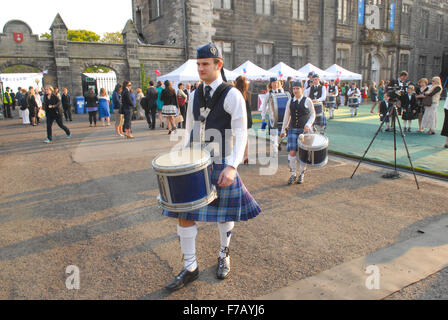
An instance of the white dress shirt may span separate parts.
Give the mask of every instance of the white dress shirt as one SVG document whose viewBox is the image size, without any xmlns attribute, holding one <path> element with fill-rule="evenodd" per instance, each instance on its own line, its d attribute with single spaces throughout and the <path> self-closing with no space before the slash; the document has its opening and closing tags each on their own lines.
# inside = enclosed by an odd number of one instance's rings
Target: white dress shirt
<svg viewBox="0 0 448 320">
<path fill-rule="evenodd" d="M 248 137 L 247 122 L 247 111 L 244 98 L 239 90 L 235 88 L 231 88 L 224 101 L 224 110 L 231 115 L 231 125 L 232 133 L 234 137 L 232 153 L 225 159 L 226 164 L 237 169 L 244 159 L 244 155 Z M 185 137 L 187 144 L 189 144 L 191 132 L 194 127 L 194 116 L 193 112 L 194 100 L 194 94 L 191 94 L 189 98 L 189 106 L 187 112 Z M 224 82 L 220 74 L 219 78 L 209 85 L 212 89 L 210 94 L 213 98 L 214 91 Z M 204 82 L 204 91 L 207 86 Z"/>
<path fill-rule="evenodd" d="M 272 92 L 270 91 L 267 97 L 263 102 L 261 108 L 261 114 L 262 120 L 265 120 L 266 118 L 266 114 L 268 113 L 268 109 L 270 97 L 271 93 L 272 94 L 284 93 L 284 90 L 281 88 L 277 90 L 272 90 Z"/>
<path fill-rule="evenodd" d="M 303 96 L 297 99 L 296 97 L 295 97 L 289 100 L 287 104 L 284 117 L 282 130 L 282 134 L 287 132 L 286 131 L 286 130 L 289 126 L 291 119 L 290 105 L 296 101 L 299 100 L 300 102 Z M 306 124 L 305 126 L 307 126 L 312 132 L 312 127 L 315 121 L 316 117 L 316 115 L 314 105 L 311 99 L 306 97 L 305 105 L 305 109 L 306 108 L 310 110 L 310 118 Z"/>
<path fill-rule="evenodd" d="M 327 97 L 327 91 L 325 87 L 323 85 L 322 87 L 322 93 L 321 97 L 316 100 L 320 102 L 325 102 Z M 304 91 L 304 95 L 312 100 L 313 100 L 310 96 L 312 86 L 313 88 L 314 86 L 315 85 L 311 85 L 309 88 Z M 318 87 L 320 86 L 315 86 Z"/>
</svg>

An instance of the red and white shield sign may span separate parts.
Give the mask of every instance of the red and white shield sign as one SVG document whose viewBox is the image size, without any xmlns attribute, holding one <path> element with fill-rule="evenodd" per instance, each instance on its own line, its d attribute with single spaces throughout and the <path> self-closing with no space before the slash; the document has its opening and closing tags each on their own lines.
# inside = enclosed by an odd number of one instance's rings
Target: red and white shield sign
<svg viewBox="0 0 448 320">
<path fill-rule="evenodd" d="M 14 41 L 18 43 L 22 43 L 24 39 L 24 37 L 23 33 L 14 33 Z"/>
</svg>

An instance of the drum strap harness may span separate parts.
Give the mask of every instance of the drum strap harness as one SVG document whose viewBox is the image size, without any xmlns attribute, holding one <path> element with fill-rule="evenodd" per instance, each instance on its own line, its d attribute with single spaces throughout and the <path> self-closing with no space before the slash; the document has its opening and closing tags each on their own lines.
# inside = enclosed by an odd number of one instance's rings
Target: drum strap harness
<svg viewBox="0 0 448 320">
<path fill-rule="evenodd" d="M 224 92 L 230 85 L 224 82 L 217 88 L 212 98 L 207 100 L 204 94 L 204 84 L 201 84 L 198 88 L 198 95 L 199 103 L 201 111 L 201 114 L 199 118 L 200 126 L 200 142 L 203 147 L 207 142 L 205 139 L 205 134 L 206 122 L 209 115 L 213 110 L 214 107 L 218 102 Z"/>
</svg>

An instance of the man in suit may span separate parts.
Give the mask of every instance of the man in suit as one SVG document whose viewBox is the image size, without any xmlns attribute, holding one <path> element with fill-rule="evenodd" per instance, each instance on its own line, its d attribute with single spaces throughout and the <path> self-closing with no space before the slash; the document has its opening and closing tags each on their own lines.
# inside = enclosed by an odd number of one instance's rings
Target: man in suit
<svg viewBox="0 0 448 320">
<path fill-rule="evenodd" d="M 145 107 L 144 105 L 146 119 L 151 130 L 155 130 L 156 121 L 157 105 L 158 91 L 155 89 L 153 80 L 152 82 L 151 80 L 149 84 L 150 86 L 147 91 L 146 96 L 147 102 Z"/>
</svg>

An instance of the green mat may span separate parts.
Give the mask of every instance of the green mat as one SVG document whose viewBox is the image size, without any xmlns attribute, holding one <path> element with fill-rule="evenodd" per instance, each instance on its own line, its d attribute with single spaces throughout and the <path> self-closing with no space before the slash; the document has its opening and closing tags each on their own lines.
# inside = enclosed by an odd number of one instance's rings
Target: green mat
<svg viewBox="0 0 448 320">
<path fill-rule="evenodd" d="M 381 124 L 377 113 L 373 114 L 370 113 L 371 104 L 365 104 L 360 106 L 357 117 L 351 118 L 349 107 L 343 107 L 336 111 L 335 119 L 328 121 L 327 135 L 330 141 L 329 150 L 334 153 L 357 158 L 363 156 L 380 125 Z M 418 129 L 418 119 L 412 122 L 412 132 L 406 132 L 405 139 L 408 147 L 412 162 L 417 171 L 434 174 L 448 178 L 448 149 L 443 147 L 446 142 L 446 138 L 440 135 L 444 119 L 443 101 L 438 110 L 438 123 L 436 135 L 428 135 L 416 132 Z M 393 133 L 389 132 L 381 132 L 376 138 L 366 157 L 369 160 L 376 162 L 390 164 L 394 164 L 394 142 Z M 401 135 L 397 133 L 397 164 L 401 167 L 410 168 L 410 164 Z M 261 131 L 261 119 L 259 113 L 253 113 L 255 132 L 251 133 L 263 137 L 267 135 L 266 131 Z"/>
</svg>

